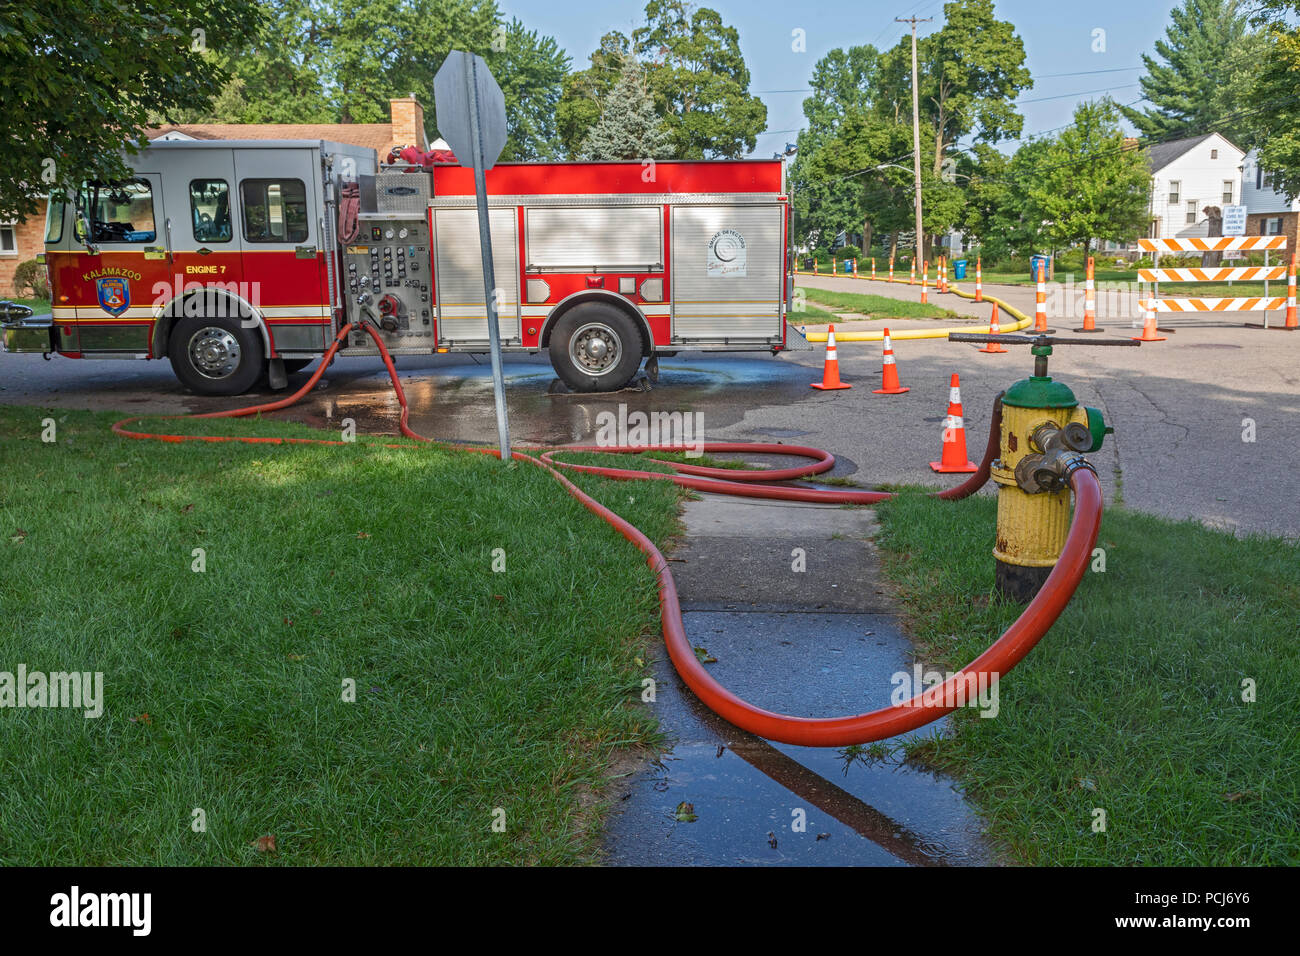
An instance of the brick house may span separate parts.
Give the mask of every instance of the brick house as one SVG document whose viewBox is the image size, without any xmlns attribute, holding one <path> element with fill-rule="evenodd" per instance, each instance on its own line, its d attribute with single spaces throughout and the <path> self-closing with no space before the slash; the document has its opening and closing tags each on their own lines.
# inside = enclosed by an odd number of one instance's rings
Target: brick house
<svg viewBox="0 0 1300 956">
<path fill-rule="evenodd" d="M 391 123 L 365 124 L 169 124 L 145 132 L 150 140 L 300 139 L 327 140 L 373 148 L 383 160 L 392 148 L 413 145 L 422 150 L 430 148 L 424 125 L 423 107 L 412 95 L 408 97 L 390 100 Z M 14 272 L 19 263 L 34 258 L 44 251 L 44 226 L 46 203 L 42 198 L 34 215 L 24 221 L 0 223 L 0 297 L 22 297 L 26 291 L 13 288 Z"/>
</svg>

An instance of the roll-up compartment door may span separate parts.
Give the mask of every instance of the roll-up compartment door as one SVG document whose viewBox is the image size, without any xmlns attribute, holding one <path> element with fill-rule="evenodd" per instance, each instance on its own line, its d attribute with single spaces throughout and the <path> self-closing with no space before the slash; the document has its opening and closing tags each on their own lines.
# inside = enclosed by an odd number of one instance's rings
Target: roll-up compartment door
<svg viewBox="0 0 1300 956">
<path fill-rule="evenodd" d="M 525 210 L 527 268 L 531 270 L 598 271 L 602 270 L 655 271 L 662 269 L 662 211 L 660 206 L 604 206 L 600 207 L 532 207 Z"/>
<path fill-rule="evenodd" d="M 488 335 L 477 212 L 475 208 L 456 208 L 434 209 L 436 288 L 439 342 L 488 342 Z M 520 342 L 518 271 L 517 214 L 514 207 L 489 209 L 495 285 L 500 291 L 498 318 L 501 341 L 506 344 Z"/>
<path fill-rule="evenodd" d="M 672 208 L 672 271 L 673 335 L 675 339 L 720 342 L 779 340 L 782 336 L 781 317 L 782 250 L 781 205 L 775 204 L 681 205 Z"/>
</svg>

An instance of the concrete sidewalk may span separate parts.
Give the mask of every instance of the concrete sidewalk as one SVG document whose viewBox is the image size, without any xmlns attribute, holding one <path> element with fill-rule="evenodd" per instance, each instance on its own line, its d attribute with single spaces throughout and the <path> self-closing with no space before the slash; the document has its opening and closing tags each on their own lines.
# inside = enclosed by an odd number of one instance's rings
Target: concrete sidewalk
<svg viewBox="0 0 1300 956">
<path fill-rule="evenodd" d="M 841 751 L 768 743 L 721 720 L 685 688 L 663 653 L 653 669 L 658 691 L 653 711 L 674 743 L 669 754 L 625 780 L 605 834 L 608 861 L 624 865 L 941 865 L 996 863 L 979 820 L 951 779 L 898 761 L 865 762 Z M 758 706 L 801 717 L 854 714 L 889 705 L 893 674 L 912 670 L 912 650 L 895 617 L 870 536 L 877 529 L 871 509 L 706 496 L 685 506 L 686 539 L 670 558 L 690 641 L 717 660 L 706 665 L 719 682 Z M 695 821 L 679 820 L 678 806 L 691 804 Z M 928 737 L 941 722 L 914 733 Z M 794 570 L 800 550 L 807 570 Z"/>
</svg>

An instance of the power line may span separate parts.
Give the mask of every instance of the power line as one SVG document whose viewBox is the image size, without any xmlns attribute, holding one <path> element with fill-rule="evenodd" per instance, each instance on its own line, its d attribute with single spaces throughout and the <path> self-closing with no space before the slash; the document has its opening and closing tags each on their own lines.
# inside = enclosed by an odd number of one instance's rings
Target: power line
<svg viewBox="0 0 1300 956">
<path fill-rule="evenodd" d="M 1042 74 L 1039 79 L 1064 77 L 1103 74 L 1121 72 L 1130 72 L 1143 69 L 1143 67 L 1130 67 L 1123 68 L 1083 71 L 1049 74 Z"/>
<path fill-rule="evenodd" d="M 1124 68 L 1099 70 L 1081 71 L 1040 75 L 1037 79 L 1057 78 L 1125 72 L 1131 72 L 1143 69 L 1143 67 L 1130 67 Z M 810 93 L 815 92 L 814 88 L 796 88 L 792 89 L 757 90 L 752 92 L 756 95 L 775 94 Z M 1083 95 L 1081 94 L 1066 94 L 1070 95 Z M 1033 99 L 1025 102 L 1033 102 Z"/>
<path fill-rule="evenodd" d="M 1135 84 L 1129 84 L 1085 91 L 1081 91 L 1053 96 L 1016 100 L 1015 103 L 1032 103 L 1063 99 L 1079 96 L 1089 95 L 1097 93 L 1109 92 L 1113 90 L 1133 88 L 1141 84 L 1133 83 Z"/>
</svg>

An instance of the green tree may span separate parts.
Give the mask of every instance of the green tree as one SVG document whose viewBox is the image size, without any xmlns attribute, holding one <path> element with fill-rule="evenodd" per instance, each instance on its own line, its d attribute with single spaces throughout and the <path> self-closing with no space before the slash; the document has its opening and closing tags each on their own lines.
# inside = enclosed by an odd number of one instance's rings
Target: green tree
<svg viewBox="0 0 1300 956">
<path fill-rule="evenodd" d="M 564 80 L 568 74 L 571 61 L 553 38 L 529 31 L 516 17 L 506 27 L 503 49 L 489 54 L 490 65 L 504 93 L 509 139 L 501 157 L 506 160 L 552 160 L 562 158 L 563 152 L 556 117 Z"/>
<path fill-rule="evenodd" d="M 829 241 L 841 230 L 856 231 L 859 225 L 864 233 L 882 228 L 879 214 L 872 217 L 870 229 L 864 211 L 864 181 L 857 176 L 848 176 L 862 168 L 843 162 L 833 154 L 843 148 L 841 130 L 851 112 L 857 125 L 866 124 L 865 110 L 869 107 L 879 56 L 873 46 L 833 49 L 815 64 L 810 84 L 812 93 L 803 101 L 803 111 L 809 123 L 797 136 L 797 156 L 790 168 L 789 177 L 794 208 L 793 227 L 797 243 Z M 854 149 L 864 153 L 871 150 L 871 144 L 862 144 Z M 910 155 L 910 144 L 898 151 Z M 885 161 L 877 158 L 872 165 Z"/>
<path fill-rule="evenodd" d="M 1078 105 L 1071 124 L 1050 141 L 1028 179 L 1026 197 L 1029 210 L 1044 222 L 1044 234 L 1057 248 L 1082 242 L 1086 256 L 1096 240 L 1128 241 L 1140 232 L 1147 218 L 1150 174 L 1145 156 L 1133 143 L 1126 144 L 1117 106 L 1106 98 Z"/>
<path fill-rule="evenodd" d="M 152 116 L 179 108 L 204 108 L 227 80 L 218 56 L 223 49 L 240 44 L 260 26 L 260 10 L 247 0 L 137 0 L 129 5 L 107 0 L 47 0 L 41 3 L 5 4 L 0 30 L 0 86 L 4 91 L 0 115 L 5 163 L 0 164 L 0 219 L 21 218 L 35 212 L 39 191 L 74 185 L 86 179 L 115 179 L 127 174 L 124 155 L 142 146 Z"/>
<path fill-rule="evenodd" d="M 1251 87 L 1268 47 L 1267 35 L 1251 30 L 1244 6 L 1236 0 L 1186 0 L 1171 12 L 1164 38 L 1155 43 L 1157 58 L 1143 54 L 1146 73 L 1140 80 L 1141 89 L 1151 108 L 1122 107 L 1123 114 L 1145 137 L 1159 141 L 1217 131 L 1244 149 L 1252 145 Z"/>
<path fill-rule="evenodd" d="M 174 122 L 319 123 L 382 123 L 389 119 L 389 100 L 413 93 L 425 107 L 430 130 L 437 129 L 432 80 L 451 49 L 467 50 L 485 57 L 505 95 L 509 136 L 502 157 L 506 159 L 552 158 L 561 150 L 554 116 L 570 61 L 553 39 L 529 30 L 517 18 L 503 23 L 495 0 L 265 0 L 267 25 L 242 49 L 228 53 L 225 61 L 235 79 L 206 113 L 172 114 L 167 118 Z M 301 38 L 286 44 L 285 37 Z"/>
<path fill-rule="evenodd" d="M 839 231 L 864 233 L 864 247 L 875 233 L 888 233 L 896 240 L 898 232 L 909 228 L 913 194 L 912 175 L 896 163 L 899 154 L 910 154 L 911 128 L 883 120 L 866 110 L 853 109 L 840 119 L 834 135 L 804 150 L 801 137 L 800 153 L 792 169 L 796 237 L 801 241 L 829 243 Z"/>
<path fill-rule="evenodd" d="M 1024 118 L 1015 110 L 1014 99 L 1033 84 L 1027 68 L 1023 43 L 1012 23 L 996 19 L 992 0 L 953 0 L 944 5 L 944 24 L 938 31 L 918 40 L 919 102 L 922 123 L 930 128 L 932 135 L 926 163 L 935 177 L 943 176 L 947 155 L 961 137 L 971 136 L 974 142 L 994 143 L 1020 136 Z M 908 35 L 882 57 L 877 108 L 898 118 L 900 122 L 911 122 L 911 39 Z"/>
<path fill-rule="evenodd" d="M 1250 96 L 1260 107 L 1251 118 L 1259 148 L 1258 161 L 1263 168 L 1272 172 L 1274 188 L 1293 199 L 1300 194 L 1300 31 L 1290 18 L 1300 14 L 1300 4 L 1291 0 L 1261 0 L 1259 22 L 1266 30 L 1271 43 Z"/>
<path fill-rule="evenodd" d="M 1054 162 L 1055 142 L 1048 137 L 1023 141 L 1013 155 L 1007 156 L 985 144 L 976 145 L 971 163 L 972 171 L 962 223 L 971 239 L 981 247 L 986 257 L 995 260 L 1038 252 L 1051 243 L 1044 221 L 1044 212 L 1033 200 L 1036 179 Z"/>
<path fill-rule="evenodd" d="M 603 100 L 603 112 L 586 137 L 580 151 L 580 158 L 588 160 L 638 160 L 662 158 L 669 147 L 669 139 L 657 114 L 641 68 L 636 62 L 629 60 L 625 65 L 619 80 Z"/>
<path fill-rule="evenodd" d="M 750 75 L 739 47 L 739 34 L 735 28 L 724 24 L 718 12 L 706 7 L 692 9 L 681 0 L 650 0 L 645 9 L 647 23 L 633 32 L 633 51 L 650 66 L 649 85 L 670 137 L 672 154 L 677 158 L 739 157 L 755 149 L 756 135 L 766 126 L 767 108 L 759 98 L 748 93 Z"/>
<path fill-rule="evenodd" d="M 567 155 L 575 157 L 579 154 L 584 139 L 601 114 L 601 103 L 618 80 L 631 55 L 629 38 L 618 32 L 610 32 L 601 37 L 600 48 L 590 55 L 590 68 L 568 74 L 563 80 L 561 96 L 556 108 L 556 116 L 559 139 Z"/>
</svg>

